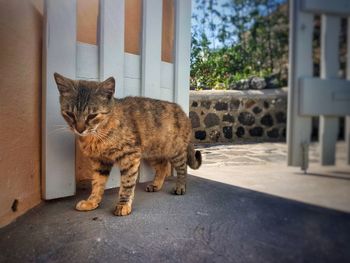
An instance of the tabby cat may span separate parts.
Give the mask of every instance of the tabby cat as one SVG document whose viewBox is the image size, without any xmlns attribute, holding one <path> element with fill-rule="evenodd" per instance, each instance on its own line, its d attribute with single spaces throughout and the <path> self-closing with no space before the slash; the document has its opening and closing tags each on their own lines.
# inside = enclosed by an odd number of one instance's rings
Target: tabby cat
<svg viewBox="0 0 350 263">
<path fill-rule="evenodd" d="M 137 97 L 127 97 L 119 100 L 113 97 L 115 90 L 115 79 L 111 77 L 102 82 L 79 80 L 72 80 L 56 73 L 54 75 L 60 95 L 61 114 L 73 132 L 78 135 L 78 143 L 84 155 L 90 158 L 93 168 L 92 191 L 87 200 L 83 200 L 77 203 L 76 209 L 80 211 L 87 211 L 97 208 L 101 201 L 107 179 L 114 164 L 119 167 L 121 176 L 121 184 L 119 192 L 119 199 L 114 214 L 118 216 L 123 216 L 131 213 L 135 187 L 138 175 L 141 158 L 145 160 L 156 170 L 154 181 L 146 187 L 146 191 L 151 192 L 159 191 L 163 184 L 165 177 L 171 173 L 171 167 L 175 168 L 177 175 L 176 185 L 173 192 L 178 195 L 185 195 L 186 187 L 187 165 L 194 169 L 198 169 L 201 164 L 201 153 L 195 150 L 190 142 L 191 132 L 191 122 L 179 105 L 169 102 L 147 98 Z"/>
</svg>

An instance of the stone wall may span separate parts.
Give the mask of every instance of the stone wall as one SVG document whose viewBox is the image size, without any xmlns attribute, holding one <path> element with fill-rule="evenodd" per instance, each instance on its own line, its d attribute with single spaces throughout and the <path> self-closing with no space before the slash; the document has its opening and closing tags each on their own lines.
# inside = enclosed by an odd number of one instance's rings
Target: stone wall
<svg viewBox="0 0 350 263">
<path fill-rule="evenodd" d="M 281 89 L 251 90 L 239 91 L 235 90 L 219 91 L 215 90 L 205 91 L 190 91 L 190 110 L 189 115 L 192 123 L 193 131 L 192 141 L 196 143 L 203 142 L 207 143 L 218 142 L 231 142 L 242 141 L 246 142 L 267 141 L 284 141 L 286 136 L 287 89 L 286 87 Z"/>
</svg>

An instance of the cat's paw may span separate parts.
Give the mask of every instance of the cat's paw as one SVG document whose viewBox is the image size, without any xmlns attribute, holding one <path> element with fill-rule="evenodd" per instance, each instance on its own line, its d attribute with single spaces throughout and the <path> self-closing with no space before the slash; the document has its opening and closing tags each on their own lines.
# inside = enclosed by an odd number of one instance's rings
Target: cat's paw
<svg viewBox="0 0 350 263">
<path fill-rule="evenodd" d="M 145 190 L 148 192 L 156 192 L 160 190 L 158 187 L 158 186 L 151 184 L 149 184 L 147 185 Z"/>
<path fill-rule="evenodd" d="M 96 209 L 98 207 L 98 203 L 94 202 L 90 200 L 83 200 L 79 201 L 76 205 L 76 210 L 81 211 L 88 211 Z"/>
<path fill-rule="evenodd" d="M 172 193 L 176 195 L 184 195 L 186 191 L 186 185 L 176 185 L 173 189 Z"/>
<path fill-rule="evenodd" d="M 117 205 L 115 211 L 114 210 L 114 215 L 119 216 L 125 216 L 130 214 L 132 209 L 131 210 L 131 205 L 127 204 L 123 204 L 121 205 Z"/>
</svg>

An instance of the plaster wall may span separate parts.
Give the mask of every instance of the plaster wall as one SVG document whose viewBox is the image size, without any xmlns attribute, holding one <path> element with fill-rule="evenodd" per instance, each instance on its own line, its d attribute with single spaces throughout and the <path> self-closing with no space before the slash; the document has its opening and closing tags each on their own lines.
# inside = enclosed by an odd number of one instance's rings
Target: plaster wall
<svg viewBox="0 0 350 263">
<path fill-rule="evenodd" d="M 34 206 L 40 203 L 40 116 L 41 80 L 41 54 L 42 16 L 40 12 L 42 8 L 42 1 L 0 0 L 0 7 L 0 123 L 0 227 L 5 225 Z"/>
</svg>

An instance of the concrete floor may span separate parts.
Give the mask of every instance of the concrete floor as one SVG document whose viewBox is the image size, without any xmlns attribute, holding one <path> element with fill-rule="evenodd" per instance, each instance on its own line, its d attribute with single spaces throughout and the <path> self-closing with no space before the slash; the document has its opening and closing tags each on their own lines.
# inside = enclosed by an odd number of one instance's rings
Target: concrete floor
<svg viewBox="0 0 350 263">
<path fill-rule="evenodd" d="M 312 168 L 309 175 L 304 175 L 297 169 L 290 170 L 284 166 L 285 150 L 282 144 L 255 145 L 234 146 L 237 155 L 231 156 L 226 161 L 220 162 L 231 146 L 217 146 L 203 149 L 205 163 L 200 170 L 189 172 L 197 176 L 189 176 L 188 191 L 185 196 L 174 196 L 169 193 L 173 183 L 171 178 L 166 182 L 163 191 L 156 193 L 148 193 L 144 191 L 145 184 L 138 185 L 133 213 L 127 217 L 114 217 L 112 213 L 116 200 L 117 189 L 108 190 L 100 208 L 90 212 L 78 212 L 73 209 L 75 203 L 88 195 L 88 191 L 82 191 L 75 197 L 61 199 L 44 203 L 5 228 L 0 229 L 0 262 L 350 262 L 350 214 L 345 202 L 350 203 L 349 192 L 348 165 L 332 171 L 345 171 L 335 176 Z M 322 201 L 322 190 L 327 197 L 335 196 L 343 200 L 338 203 Z M 249 157 L 255 154 L 254 160 L 263 160 L 260 162 L 236 162 L 234 158 Z M 266 156 L 275 157 L 270 161 Z M 248 152 L 242 157 L 242 151 Z"/>
</svg>

